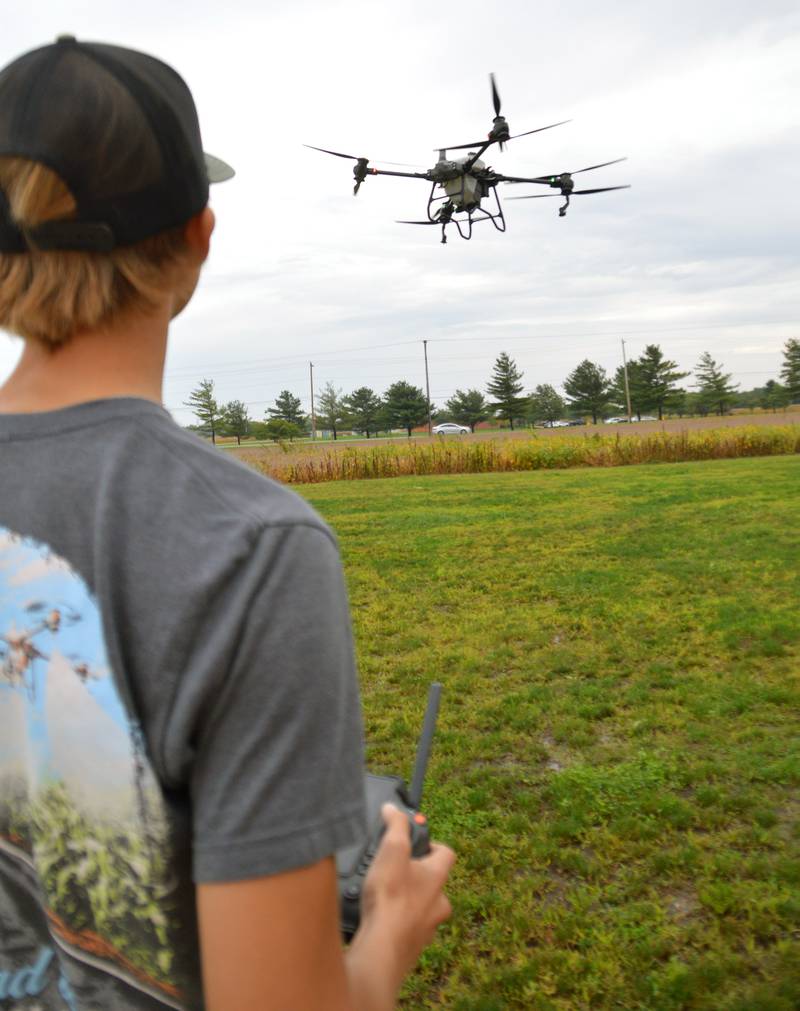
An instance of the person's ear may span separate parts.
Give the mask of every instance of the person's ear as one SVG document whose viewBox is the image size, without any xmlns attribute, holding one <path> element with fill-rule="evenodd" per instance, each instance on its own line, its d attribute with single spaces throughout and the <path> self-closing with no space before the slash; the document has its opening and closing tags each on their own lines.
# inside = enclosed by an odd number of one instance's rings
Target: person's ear
<svg viewBox="0 0 800 1011">
<path fill-rule="evenodd" d="M 187 245 L 199 262 L 204 262 L 209 253 L 210 241 L 215 225 L 215 216 L 210 207 L 206 206 L 200 213 L 189 219 L 185 227 L 185 234 Z"/>
</svg>

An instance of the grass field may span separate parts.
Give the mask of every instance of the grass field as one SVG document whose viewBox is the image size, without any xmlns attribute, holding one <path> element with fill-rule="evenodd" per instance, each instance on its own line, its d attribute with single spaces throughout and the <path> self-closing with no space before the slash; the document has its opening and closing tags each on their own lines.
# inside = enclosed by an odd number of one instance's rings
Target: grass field
<svg viewBox="0 0 800 1011">
<path fill-rule="evenodd" d="M 446 689 L 424 805 L 437 835 L 460 853 L 451 888 L 455 914 L 405 990 L 403 1007 L 477 1011 L 618 1009 L 656 1011 L 791 1011 L 800 1007 L 800 458 L 785 457 L 607 469 L 431 477 L 312 485 L 300 490 L 330 522 L 340 538 L 351 597 L 362 682 L 371 770 L 409 774 L 429 682 L 439 678 Z"/>
</svg>

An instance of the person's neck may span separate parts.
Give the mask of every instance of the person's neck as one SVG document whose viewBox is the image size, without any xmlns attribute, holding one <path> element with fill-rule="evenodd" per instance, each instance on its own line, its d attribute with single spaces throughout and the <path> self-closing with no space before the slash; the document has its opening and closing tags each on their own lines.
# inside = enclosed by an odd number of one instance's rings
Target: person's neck
<svg viewBox="0 0 800 1011">
<path fill-rule="evenodd" d="M 81 332 L 52 352 L 36 342 L 28 340 L 14 371 L 0 389 L 0 413 L 31 413 L 53 410 L 100 399 L 123 397 L 138 397 L 161 404 L 163 373 L 170 311 L 166 304 L 151 314 L 126 315 L 106 330 Z"/>
</svg>

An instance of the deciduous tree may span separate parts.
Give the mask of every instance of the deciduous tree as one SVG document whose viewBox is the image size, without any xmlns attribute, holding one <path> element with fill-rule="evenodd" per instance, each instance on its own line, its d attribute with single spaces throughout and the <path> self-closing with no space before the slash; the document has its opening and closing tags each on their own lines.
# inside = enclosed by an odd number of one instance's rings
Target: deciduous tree
<svg viewBox="0 0 800 1011">
<path fill-rule="evenodd" d="M 529 406 L 530 416 L 534 422 L 538 421 L 550 424 L 562 417 L 566 409 L 565 401 L 550 384 L 541 384 L 536 387 L 529 399 Z"/>
<path fill-rule="evenodd" d="M 273 418 L 266 422 L 263 427 L 265 436 L 276 442 L 281 442 L 288 439 L 290 441 L 297 437 L 303 435 L 303 428 L 298 425 L 281 418 Z"/>
<path fill-rule="evenodd" d="M 581 414 L 591 414 L 594 424 L 611 399 L 611 384 L 603 368 L 585 359 L 567 378 L 563 384 L 567 396 L 570 409 Z"/>
<path fill-rule="evenodd" d="M 225 405 L 222 410 L 223 427 L 226 434 L 237 436 L 237 445 L 240 445 L 242 436 L 247 436 L 250 431 L 250 420 L 248 410 L 245 404 L 237 399 Z"/>
<path fill-rule="evenodd" d="M 316 416 L 317 426 L 332 431 L 335 441 L 338 433 L 346 417 L 347 411 L 341 389 L 336 389 L 331 382 L 328 382 L 319 395 Z"/>
<path fill-rule="evenodd" d="M 786 407 L 790 402 L 790 394 L 788 389 L 774 380 L 769 380 L 765 385 L 760 398 L 760 404 L 764 409 L 776 411 Z"/>
<path fill-rule="evenodd" d="M 514 360 L 509 357 L 507 353 L 503 351 L 496 360 L 491 378 L 487 386 L 487 393 L 492 399 L 490 405 L 498 418 L 509 421 L 512 431 L 514 427 L 514 418 L 523 416 L 525 408 L 525 398 L 519 396 L 523 388 L 522 378 L 523 374 L 518 369 Z"/>
<path fill-rule="evenodd" d="M 445 404 L 448 413 L 458 424 L 468 425 L 473 433 L 477 424 L 488 418 L 490 413 L 490 408 L 481 392 L 475 388 L 464 391 L 457 389 L 455 393 Z"/>
</svg>

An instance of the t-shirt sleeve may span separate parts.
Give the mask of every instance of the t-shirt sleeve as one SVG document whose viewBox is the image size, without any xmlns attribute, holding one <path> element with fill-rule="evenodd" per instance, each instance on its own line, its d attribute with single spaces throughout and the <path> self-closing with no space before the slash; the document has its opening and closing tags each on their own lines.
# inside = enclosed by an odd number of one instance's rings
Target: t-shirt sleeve
<svg viewBox="0 0 800 1011">
<path fill-rule="evenodd" d="M 363 836 L 365 823 L 363 733 L 347 597 L 338 551 L 331 535 L 324 528 L 298 524 L 263 530 L 250 556 L 239 567 L 209 613 L 204 644 L 194 652 L 189 703 L 195 712 L 191 789 L 194 879 L 200 882 L 235 880 L 276 873 L 314 863 Z"/>
</svg>

